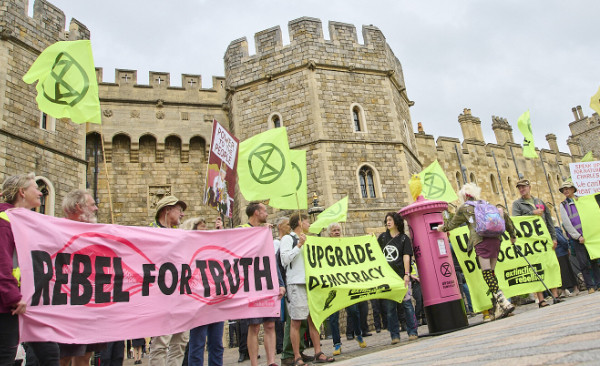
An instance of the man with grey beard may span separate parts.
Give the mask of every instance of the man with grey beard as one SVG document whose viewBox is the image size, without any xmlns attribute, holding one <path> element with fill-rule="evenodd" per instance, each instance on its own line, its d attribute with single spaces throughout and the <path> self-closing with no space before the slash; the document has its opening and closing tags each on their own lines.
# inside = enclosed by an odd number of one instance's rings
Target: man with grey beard
<svg viewBox="0 0 600 366">
<path fill-rule="evenodd" d="M 96 223 L 97 219 L 96 215 L 98 208 L 94 199 L 88 192 L 80 189 L 76 189 L 68 193 L 63 200 L 62 207 L 66 218 L 75 221 L 89 223 Z M 113 343 L 86 344 L 63 344 L 59 343 L 60 355 L 60 366 L 67 366 L 71 363 L 71 366 L 88 366 L 92 352 L 105 351 L 106 348 L 113 349 L 123 348 L 123 341 Z M 122 362 L 123 356 L 123 350 L 120 351 Z"/>
</svg>

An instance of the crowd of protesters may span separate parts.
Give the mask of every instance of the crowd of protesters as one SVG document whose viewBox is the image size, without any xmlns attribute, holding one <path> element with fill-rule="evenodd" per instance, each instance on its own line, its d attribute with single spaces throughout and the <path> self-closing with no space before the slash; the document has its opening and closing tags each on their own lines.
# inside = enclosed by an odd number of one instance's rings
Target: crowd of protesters
<svg viewBox="0 0 600 366">
<path fill-rule="evenodd" d="M 303 365 L 309 363 L 330 363 L 335 359 L 322 351 L 320 333 L 312 319 L 308 304 L 304 264 L 304 249 L 310 224 L 308 215 L 296 212 L 289 217 L 280 217 L 276 224 L 277 235 L 273 243 L 277 261 L 279 294 L 282 317 L 229 320 L 230 347 L 239 346 L 239 362 L 250 359 L 252 366 L 259 365 L 259 333 L 262 325 L 264 347 L 268 366 L 276 365 L 276 354 L 281 353 L 282 365 Z M 370 301 L 373 323 L 367 324 L 369 304 L 364 302 L 347 307 L 346 335 L 348 340 L 354 339 L 362 349 L 368 345 L 365 340 L 373 329 L 378 333 L 387 328 L 392 344 L 400 343 L 400 330 L 406 330 L 409 342 L 418 339 L 417 327 L 426 323 L 417 268 L 413 260 L 413 248 L 402 218 L 397 212 L 389 212 L 383 217 L 384 231 L 376 238 L 388 263 L 408 290 L 404 298 L 392 300 L 374 300 Z M 596 260 L 591 260 L 587 251 L 579 213 L 575 205 L 577 188 L 568 180 L 559 188 L 565 199 L 560 206 L 562 228 L 553 222 L 547 204 L 532 195 L 530 181 L 523 179 L 516 184 L 521 196 L 512 205 L 512 216 L 535 215 L 542 217 L 550 231 L 560 268 L 563 287 L 550 289 L 555 304 L 562 297 L 579 293 L 577 273 L 581 272 L 585 286 L 590 294 L 600 286 L 600 271 Z M 19 345 L 18 317 L 28 310 L 20 294 L 18 266 L 14 241 L 6 211 L 13 208 L 35 209 L 40 206 L 41 193 L 32 173 L 11 176 L 3 182 L 0 208 L 0 366 L 13 365 Z M 148 364 L 155 366 L 203 365 L 206 350 L 209 365 L 223 365 L 223 344 L 224 322 L 218 321 L 175 334 L 151 337 Z M 515 308 L 503 294 L 494 271 L 500 245 L 500 237 L 480 237 L 474 230 L 474 206 L 480 199 L 481 189 L 474 184 L 465 184 L 459 192 L 461 205 L 450 221 L 438 227 L 438 231 L 448 231 L 462 225 L 470 226 L 469 250 L 474 249 L 481 267 L 483 276 L 493 298 L 492 319 L 507 317 Z M 99 352 L 102 365 L 121 366 L 125 355 L 125 341 L 96 344 L 60 344 L 53 342 L 29 342 L 25 344 L 28 362 L 35 359 L 40 366 L 81 366 L 89 364 L 92 352 Z M 182 223 L 187 204 L 173 196 L 166 196 L 157 203 L 154 220 L 149 226 L 166 229 L 208 230 L 206 219 L 193 217 Z M 66 195 L 63 205 L 65 219 L 95 224 L 97 207 L 92 196 L 84 190 L 76 190 Z M 251 202 L 246 209 L 248 221 L 240 227 L 269 226 L 267 207 L 261 202 Z M 333 357 L 342 352 L 338 311 L 329 317 L 327 322 L 333 341 Z M 141 338 L 130 341 L 136 364 L 140 364 L 147 340 Z M 503 216 L 511 241 L 515 242 L 515 229 L 507 211 L 501 207 L 500 211 Z M 335 238 L 342 236 L 342 225 L 333 222 L 322 234 Z M 540 308 L 548 306 L 543 292 L 536 295 Z M 467 307 L 472 313 L 467 287 L 463 280 L 461 288 L 466 293 Z M 214 224 L 214 230 L 224 230 L 222 219 L 218 217 Z M 309 345 L 315 350 L 313 354 L 304 354 Z M 570 258 L 576 256 L 576 267 Z"/>
</svg>

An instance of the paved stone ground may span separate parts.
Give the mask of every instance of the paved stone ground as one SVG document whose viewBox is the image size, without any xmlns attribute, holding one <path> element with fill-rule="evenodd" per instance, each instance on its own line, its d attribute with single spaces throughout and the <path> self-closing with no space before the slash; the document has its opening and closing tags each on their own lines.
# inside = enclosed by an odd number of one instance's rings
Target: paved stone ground
<svg viewBox="0 0 600 366">
<path fill-rule="evenodd" d="M 483 323 L 481 315 L 469 319 L 470 327 L 465 329 L 438 336 L 428 336 L 427 326 L 419 327 L 419 340 L 408 342 L 406 332 L 401 333 L 402 342 L 396 345 L 390 345 L 389 333 L 385 330 L 378 334 L 373 331 L 373 336 L 364 338 L 368 345 L 366 349 L 360 349 L 356 341 L 343 339 L 342 355 L 337 357 L 333 365 L 375 365 L 379 366 L 407 364 L 416 365 L 542 365 L 555 364 L 578 365 L 600 365 L 600 293 L 586 294 L 568 298 L 565 302 L 540 309 L 534 304 L 517 307 L 513 316 L 495 322 Z M 224 365 L 250 366 L 250 361 L 237 362 L 238 355 L 237 349 L 225 349 Z M 328 356 L 332 354 L 332 340 L 321 340 L 323 350 Z M 261 345 L 259 365 L 267 365 L 264 349 Z M 125 366 L 133 366 L 133 360 L 125 360 Z M 308 349 L 304 353 L 312 354 L 312 349 Z M 147 356 L 142 363 L 147 366 Z M 281 362 L 278 355 L 277 362 Z"/>
</svg>

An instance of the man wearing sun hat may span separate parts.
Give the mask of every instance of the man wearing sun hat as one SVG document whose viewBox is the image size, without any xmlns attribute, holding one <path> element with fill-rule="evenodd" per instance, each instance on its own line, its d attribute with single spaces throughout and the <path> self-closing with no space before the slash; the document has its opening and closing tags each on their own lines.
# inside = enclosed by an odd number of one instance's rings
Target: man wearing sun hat
<svg viewBox="0 0 600 366">
<path fill-rule="evenodd" d="M 552 217 L 547 205 L 540 199 L 531 195 L 531 185 L 529 179 L 522 179 L 517 182 L 516 187 L 519 191 L 521 197 L 513 202 L 512 209 L 512 216 L 523 216 L 536 215 L 541 217 L 544 221 L 548 231 L 552 239 L 553 245 L 552 249 L 555 250 L 558 243 L 556 233 L 553 227 Z M 544 299 L 543 293 L 538 291 L 537 295 L 539 302 L 538 304 L 540 308 L 548 306 Z M 562 302 L 558 297 L 558 292 L 556 288 L 551 289 L 554 299 L 554 303 Z"/>
<path fill-rule="evenodd" d="M 153 337 L 151 341 L 151 349 L 149 357 L 149 366 L 178 366 L 182 365 L 185 353 L 185 349 L 189 339 L 189 331 L 177 333 L 176 334 Z M 155 216 L 155 220 L 150 225 L 151 227 L 166 228 L 177 228 L 180 224 L 187 206 L 186 203 L 173 196 L 165 196 L 157 203 Z"/>
<path fill-rule="evenodd" d="M 578 261 L 587 288 L 589 293 L 594 293 L 600 284 L 600 270 L 598 267 L 597 260 L 590 260 L 589 254 L 584 244 L 585 240 L 583 235 L 581 222 L 579 214 L 575 204 L 577 197 L 573 194 L 578 191 L 572 182 L 568 180 L 563 183 L 559 189 L 560 192 L 564 194 L 566 199 L 560 205 L 560 213 L 562 222 L 570 241 L 570 246 L 574 248 L 577 261 Z"/>
</svg>

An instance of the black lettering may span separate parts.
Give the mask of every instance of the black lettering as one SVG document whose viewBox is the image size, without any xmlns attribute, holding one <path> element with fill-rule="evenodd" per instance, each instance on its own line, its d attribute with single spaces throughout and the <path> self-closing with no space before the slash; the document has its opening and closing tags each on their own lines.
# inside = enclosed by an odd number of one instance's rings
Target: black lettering
<svg viewBox="0 0 600 366">
<path fill-rule="evenodd" d="M 372 251 L 370 243 L 366 243 L 365 246 L 365 247 L 367 254 L 368 258 L 370 261 L 374 261 L 376 260 L 374 256 L 373 255 L 373 249 Z"/>
<path fill-rule="evenodd" d="M 364 281 L 366 282 L 371 280 L 370 276 L 363 270 L 361 270 L 361 274 Z"/>
<path fill-rule="evenodd" d="M 253 262 L 252 258 L 248 258 L 244 257 L 239 260 L 239 264 L 241 265 L 243 269 L 244 277 L 247 281 L 244 281 L 244 292 L 249 292 L 249 283 L 248 279 L 249 267 Z"/>
<path fill-rule="evenodd" d="M 534 253 L 532 248 L 531 247 L 529 243 L 525 243 L 524 246 L 525 250 L 524 252 L 524 256 L 526 256 Z"/>
<path fill-rule="evenodd" d="M 91 283 L 88 279 L 92 272 L 91 260 L 89 256 L 80 254 L 73 254 L 71 288 L 71 305 L 84 305 L 90 302 L 93 292 L 93 288 Z M 84 291 L 80 294 L 80 288 Z"/>
<path fill-rule="evenodd" d="M 316 246 L 317 259 L 318 263 L 318 267 L 321 268 L 322 268 L 322 259 L 323 259 L 325 254 L 324 253 L 324 249 L 320 246 Z"/>
<path fill-rule="evenodd" d="M 505 255 L 503 251 L 501 249 L 498 254 L 498 256 L 497 261 L 499 262 L 503 262 Z"/>
<path fill-rule="evenodd" d="M 351 247 L 346 247 L 346 258 L 347 256 L 348 265 L 354 264 L 358 264 L 358 263 L 355 258 L 353 253 L 352 252 Z"/>
<path fill-rule="evenodd" d="M 327 246 L 325 249 L 325 258 L 327 262 L 327 263 L 330 267 L 334 267 L 335 265 L 335 257 L 333 253 L 334 250 L 332 246 Z"/>
<path fill-rule="evenodd" d="M 142 296 L 149 296 L 149 285 L 155 281 L 155 276 L 154 276 L 150 273 L 155 270 L 155 264 L 144 264 L 142 265 L 143 273 L 142 292 Z"/>
<path fill-rule="evenodd" d="M 308 289 L 311 290 L 315 288 L 319 285 L 319 282 L 317 278 L 313 276 L 310 276 L 309 279 Z"/>
<path fill-rule="evenodd" d="M 111 283 L 111 274 L 104 273 L 104 268 L 109 268 L 111 265 L 111 258 L 102 256 L 96 256 L 95 263 L 95 304 L 105 303 L 109 303 L 111 299 L 110 292 L 104 291 L 104 285 L 107 285 Z"/>
<path fill-rule="evenodd" d="M 469 233 L 465 233 L 464 235 L 463 233 L 462 239 L 460 236 L 456 236 L 456 241 L 457 245 L 460 249 L 462 252 L 467 253 L 467 248 L 468 248 L 467 244 L 469 239 L 468 234 Z"/>
<path fill-rule="evenodd" d="M 196 266 L 200 271 L 201 280 L 203 285 L 204 291 L 204 297 L 206 298 L 210 297 L 210 287 L 206 273 L 207 266 L 207 262 L 204 260 L 196 260 Z"/>
<path fill-rule="evenodd" d="M 339 266 L 346 266 L 346 264 L 343 258 L 343 251 L 340 247 L 336 247 L 335 249 L 335 253 L 337 261 Z"/>
<path fill-rule="evenodd" d="M 546 233 L 542 230 L 541 219 L 538 218 L 533 221 L 533 227 L 537 236 L 542 236 Z"/>
<path fill-rule="evenodd" d="M 366 256 L 364 249 L 362 246 L 357 244 L 355 247 L 356 256 L 359 263 L 364 263 Z"/>
<path fill-rule="evenodd" d="M 473 273 L 476 267 L 473 261 L 471 260 L 466 260 L 464 263 L 466 268 L 469 273 Z"/>
<path fill-rule="evenodd" d="M 168 262 L 161 265 L 159 270 L 158 281 L 157 281 L 159 288 L 163 294 L 168 295 L 173 294 L 177 287 L 179 275 L 176 266 L 172 263 Z M 167 285 L 166 280 L 166 275 L 169 271 L 171 275 L 171 281 L 170 285 Z"/>
<path fill-rule="evenodd" d="M 336 276 L 339 282 L 343 284 L 347 284 L 348 283 L 348 279 L 342 274 L 341 273 L 337 273 Z M 348 273 L 347 271 L 346 274 Z"/>
<path fill-rule="evenodd" d="M 210 272 L 213 278 L 213 282 L 215 286 L 215 292 L 217 296 L 222 294 L 225 295 L 228 293 L 226 285 L 224 279 L 224 273 L 223 269 L 219 263 L 212 260 L 208 262 Z"/>
<path fill-rule="evenodd" d="M 238 290 L 240 285 L 240 281 L 239 270 L 238 265 L 239 259 L 234 259 L 233 269 L 235 274 L 235 278 L 234 280 L 233 275 L 231 272 L 231 265 L 229 261 L 230 260 L 224 260 L 223 265 L 224 263 L 225 272 L 228 279 L 229 285 L 230 290 L 231 294 L 236 294 Z M 237 282 L 234 281 L 237 280 Z"/>
<path fill-rule="evenodd" d="M 180 280 L 180 294 L 191 294 L 192 292 L 190 287 L 189 282 L 192 276 L 192 274 L 191 267 L 187 264 L 183 264 L 182 267 L 181 275 Z"/>
<path fill-rule="evenodd" d="M 307 254 L 309 264 L 311 268 L 316 268 L 317 262 L 316 263 L 315 252 L 315 246 L 310 246 L 306 252 Z"/>
<path fill-rule="evenodd" d="M 68 273 L 64 272 L 66 266 L 70 264 L 71 257 L 71 253 L 57 253 L 55 260 L 55 278 L 56 278 L 53 291 L 52 305 L 67 305 L 67 294 L 62 292 L 62 285 L 66 285 L 68 282 Z"/>
<path fill-rule="evenodd" d="M 355 282 L 362 282 L 362 280 L 360 278 L 359 274 L 355 272 L 351 272 L 351 273 L 355 280 Z"/>
<path fill-rule="evenodd" d="M 114 277 L 113 298 L 113 302 L 129 302 L 129 292 L 123 290 L 123 281 L 124 275 L 122 267 L 122 258 L 118 257 L 113 257 Z"/>
<path fill-rule="evenodd" d="M 327 281 L 324 275 L 321 275 L 319 276 L 322 284 L 321 288 L 328 288 L 331 286 L 327 285 Z"/>
<path fill-rule="evenodd" d="M 328 274 L 326 275 L 328 280 L 328 281 L 331 285 L 331 287 L 335 287 L 340 285 L 340 283 L 336 277 L 337 276 Z"/>
<path fill-rule="evenodd" d="M 254 267 L 255 289 L 258 291 L 262 290 L 262 282 L 261 278 L 265 278 L 267 282 L 267 289 L 273 289 L 273 283 L 271 275 L 270 260 L 269 256 L 263 256 L 263 263 L 264 269 L 262 270 L 259 269 L 260 265 L 260 257 L 254 257 Z"/>
<path fill-rule="evenodd" d="M 49 288 L 51 280 L 53 276 L 53 267 L 50 254 L 44 251 L 36 251 L 31 252 L 33 270 L 34 280 L 34 293 L 31 302 L 31 306 L 36 306 L 39 304 L 40 298 L 43 298 L 43 305 L 49 305 L 50 301 L 49 297 L 50 290 Z"/>
<path fill-rule="evenodd" d="M 524 235 L 526 238 L 531 237 L 533 233 L 533 229 L 529 221 L 522 221 L 520 224 L 522 230 Z"/>
</svg>

